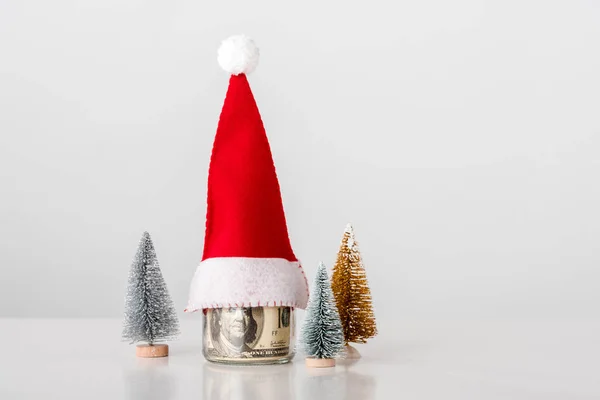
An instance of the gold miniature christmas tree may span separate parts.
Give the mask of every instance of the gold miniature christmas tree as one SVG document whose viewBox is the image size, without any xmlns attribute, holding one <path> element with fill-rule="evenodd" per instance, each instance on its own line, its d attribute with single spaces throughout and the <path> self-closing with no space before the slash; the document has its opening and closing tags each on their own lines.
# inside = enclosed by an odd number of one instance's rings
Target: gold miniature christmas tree
<svg viewBox="0 0 600 400">
<path fill-rule="evenodd" d="M 358 343 L 365 343 L 368 338 L 374 337 L 377 333 L 375 318 L 373 312 L 371 295 L 361 257 L 352 226 L 348 224 L 346 228 L 333 270 L 332 281 L 332 287 L 341 320 L 346 346 L 349 342 Z"/>
</svg>

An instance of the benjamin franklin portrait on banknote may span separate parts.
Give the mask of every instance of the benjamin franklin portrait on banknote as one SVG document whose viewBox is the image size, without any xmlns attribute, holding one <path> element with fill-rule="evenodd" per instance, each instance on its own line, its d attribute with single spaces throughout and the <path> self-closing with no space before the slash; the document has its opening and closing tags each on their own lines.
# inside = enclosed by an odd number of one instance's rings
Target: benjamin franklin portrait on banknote
<svg viewBox="0 0 600 400">
<path fill-rule="evenodd" d="M 252 349 L 251 345 L 256 341 L 258 328 L 262 326 L 263 322 L 262 313 L 255 313 L 258 315 L 253 315 L 253 308 L 225 308 L 212 310 L 212 316 L 210 323 L 212 347 L 212 351 L 216 356 L 223 357 L 249 357 L 249 353 Z"/>
</svg>

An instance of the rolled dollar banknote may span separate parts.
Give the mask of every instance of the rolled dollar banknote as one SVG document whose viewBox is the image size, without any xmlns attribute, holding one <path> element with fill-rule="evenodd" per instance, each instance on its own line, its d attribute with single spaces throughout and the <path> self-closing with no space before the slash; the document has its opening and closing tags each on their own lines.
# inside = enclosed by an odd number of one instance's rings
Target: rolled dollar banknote
<svg viewBox="0 0 600 400">
<path fill-rule="evenodd" d="M 204 355 L 208 361 L 241 364 L 259 364 L 284 363 L 290 361 L 294 355 L 295 319 L 293 307 L 236 307 L 234 308 L 223 308 L 207 309 L 204 315 L 203 346 Z"/>
</svg>

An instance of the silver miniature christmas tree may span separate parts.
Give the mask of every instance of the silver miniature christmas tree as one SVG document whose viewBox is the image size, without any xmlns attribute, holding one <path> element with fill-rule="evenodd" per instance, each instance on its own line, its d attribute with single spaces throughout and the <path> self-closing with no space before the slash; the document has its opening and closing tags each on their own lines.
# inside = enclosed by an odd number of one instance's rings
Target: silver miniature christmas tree
<svg viewBox="0 0 600 400">
<path fill-rule="evenodd" d="M 344 338 L 341 324 L 335 301 L 327 273 L 325 265 L 321 262 L 318 268 L 308 306 L 306 312 L 305 322 L 302 333 L 301 342 L 303 348 L 307 356 L 314 359 L 332 359 L 337 355 L 344 345 Z M 332 365 L 313 365 L 316 366 L 334 366 Z"/>
<path fill-rule="evenodd" d="M 155 343 L 175 338 L 179 333 L 179 325 L 177 315 L 161 272 L 151 238 L 148 232 L 144 232 L 130 270 L 125 306 L 125 318 L 122 336 L 124 340 L 128 340 L 132 342 L 145 342 L 151 346 Z"/>
</svg>

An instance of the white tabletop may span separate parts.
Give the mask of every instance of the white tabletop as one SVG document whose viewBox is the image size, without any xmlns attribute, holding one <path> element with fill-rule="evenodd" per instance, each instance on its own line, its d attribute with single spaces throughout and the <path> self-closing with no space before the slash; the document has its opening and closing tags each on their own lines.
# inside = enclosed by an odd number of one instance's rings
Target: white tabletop
<svg viewBox="0 0 600 400">
<path fill-rule="evenodd" d="M 512 399 L 600 399 L 600 324 L 596 321 L 421 321 L 379 322 L 380 335 L 367 344 L 356 346 L 364 357 L 355 363 L 341 363 L 333 369 L 306 369 L 301 354 L 289 365 L 253 367 L 227 367 L 206 362 L 201 355 L 201 327 L 199 315 L 183 317 L 181 339 L 170 344 L 171 356 L 163 359 L 136 359 L 134 346 L 120 341 L 121 320 L 112 319 L 0 319 L 0 399 L 229 399 L 445 399 Z"/>
</svg>

